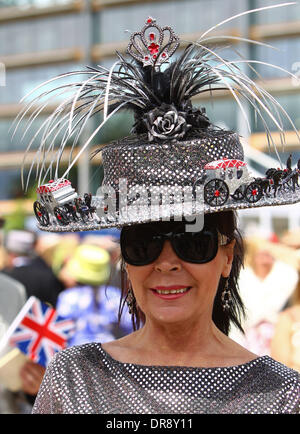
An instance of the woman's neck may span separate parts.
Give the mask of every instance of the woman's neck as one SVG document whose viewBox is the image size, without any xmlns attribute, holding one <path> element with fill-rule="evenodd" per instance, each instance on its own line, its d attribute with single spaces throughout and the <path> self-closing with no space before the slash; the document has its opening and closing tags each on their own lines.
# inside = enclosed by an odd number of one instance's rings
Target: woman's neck
<svg viewBox="0 0 300 434">
<path fill-rule="evenodd" d="M 231 366 L 245 363 L 257 357 L 257 356 L 230 339 L 217 328 L 211 320 L 194 326 L 195 328 L 183 324 L 162 326 L 148 321 L 143 328 L 120 339 L 103 344 L 103 348 L 115 359 L 124 363 L 131 363 L 139 365 L 155 366 L 175 366 L 208 367 Z"/>
<path fill-rule="evenodd" d="M 161 325 L 148 321 L 143 328 L 136 332 L 134 339 L 134 344 L 141 354 L 146 357 L 156 358 L 156 364 L 163 364 L 168 365 L 172 364 L 189 366 L 193 358 L 195 362 L 200 357 L 206 360 L 208 356 L 222 351 L 223 344 L 228 338 L 216 328 L 212 321 L 205 321 L 201 326 L 199 323 L 192 325 L 185 324 Z"/>
</svg>

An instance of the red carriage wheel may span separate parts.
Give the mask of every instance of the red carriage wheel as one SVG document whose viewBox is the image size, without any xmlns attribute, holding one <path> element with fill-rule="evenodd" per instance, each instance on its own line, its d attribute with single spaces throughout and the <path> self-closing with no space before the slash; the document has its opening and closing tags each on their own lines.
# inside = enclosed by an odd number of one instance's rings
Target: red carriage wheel
<svg viewBox="0 0 300 434">
<path fill-rule="evenodd" d="M 206 184 L 204 188 L 204 199 L 206 203 L 212 206 L 220 206 L 224 204 L 228 200 L 229 194 L 229 190 L 227 185 L 223 180 L 219 179 L 215 178 L 217 179 L 213 179 Z"/>
<path fill-rule="evenodd" d="M 262 195 L 263 195 L 261 186 L 258 184 L 254 182 L 247 186 L 245 193 L 245 199 L 250 203 L 255 203 L 261 199 Z"/>
<path fill-rule="evenodd" d="M 39 201 L 35 201 L 33 207 L 35 215 L 39 223 L 43 226 L 48 226 L 50 221 L 48 212 L 45 207 L 45 206 L 40 203 Z"/>
</svg>

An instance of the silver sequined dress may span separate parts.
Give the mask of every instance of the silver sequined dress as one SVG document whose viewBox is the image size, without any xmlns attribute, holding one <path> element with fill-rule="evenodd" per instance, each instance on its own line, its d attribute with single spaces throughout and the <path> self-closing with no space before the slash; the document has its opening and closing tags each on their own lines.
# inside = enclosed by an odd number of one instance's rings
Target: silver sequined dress
<svg viewBox="0 0 300 434">
<path fill-rule="evenodd" d="M 33 413 L 104 414 L 166 414 L 175 413 L 180 414 L 245 413 L 299 413 L 300 393 L 299 373 L 286 367 L 268 356 L 263 356 L 244 364 L 230 367 L 212 368 L 146 366 L 116 361 L 96 342 L 82 345 L 71 347 L 56 354 L 48 367 L 33 409 Z"/>
</svg>

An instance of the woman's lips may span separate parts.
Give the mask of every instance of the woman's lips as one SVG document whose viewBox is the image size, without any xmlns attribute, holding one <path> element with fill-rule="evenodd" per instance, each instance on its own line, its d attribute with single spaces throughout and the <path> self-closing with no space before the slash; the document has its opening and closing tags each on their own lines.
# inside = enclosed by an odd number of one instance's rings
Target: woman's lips
<svg viewBox="0 0 300 434">
<path fill-rule="evenodd" d="M 158 297 L 162 299 L 169 300 L 173 300 L 184 296 L 191 288 L 191 286 L 175 285 L 171 285 L 173 286 L 158 286 L 154 288 L 151 288 L 153 294 Z"/>
</svg>

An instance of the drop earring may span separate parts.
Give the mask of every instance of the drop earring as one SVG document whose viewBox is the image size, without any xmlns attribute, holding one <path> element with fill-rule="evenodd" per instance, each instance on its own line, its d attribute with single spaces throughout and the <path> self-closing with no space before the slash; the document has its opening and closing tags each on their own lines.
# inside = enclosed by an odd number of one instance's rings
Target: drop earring
<svg viewBox="0 0 300 434">
<path fill-rule="evenodd" d="M 130 283 L 128 290 L 126 298 L 126 302 L 128 307 L 129 314 L 133 314 L 135 306 L 136 306 L 136 300 Z"/>
<path fill-rule="evenodd" d="M 224 288 L 221 295 L 222 305 L 223 310 L 225 311 L 229 311 L 231 306 L 232 301 L 232 297 L 230 289 L 228 287 L 229 282 L 229 278 L 227 278 Z"/>
</svg>

